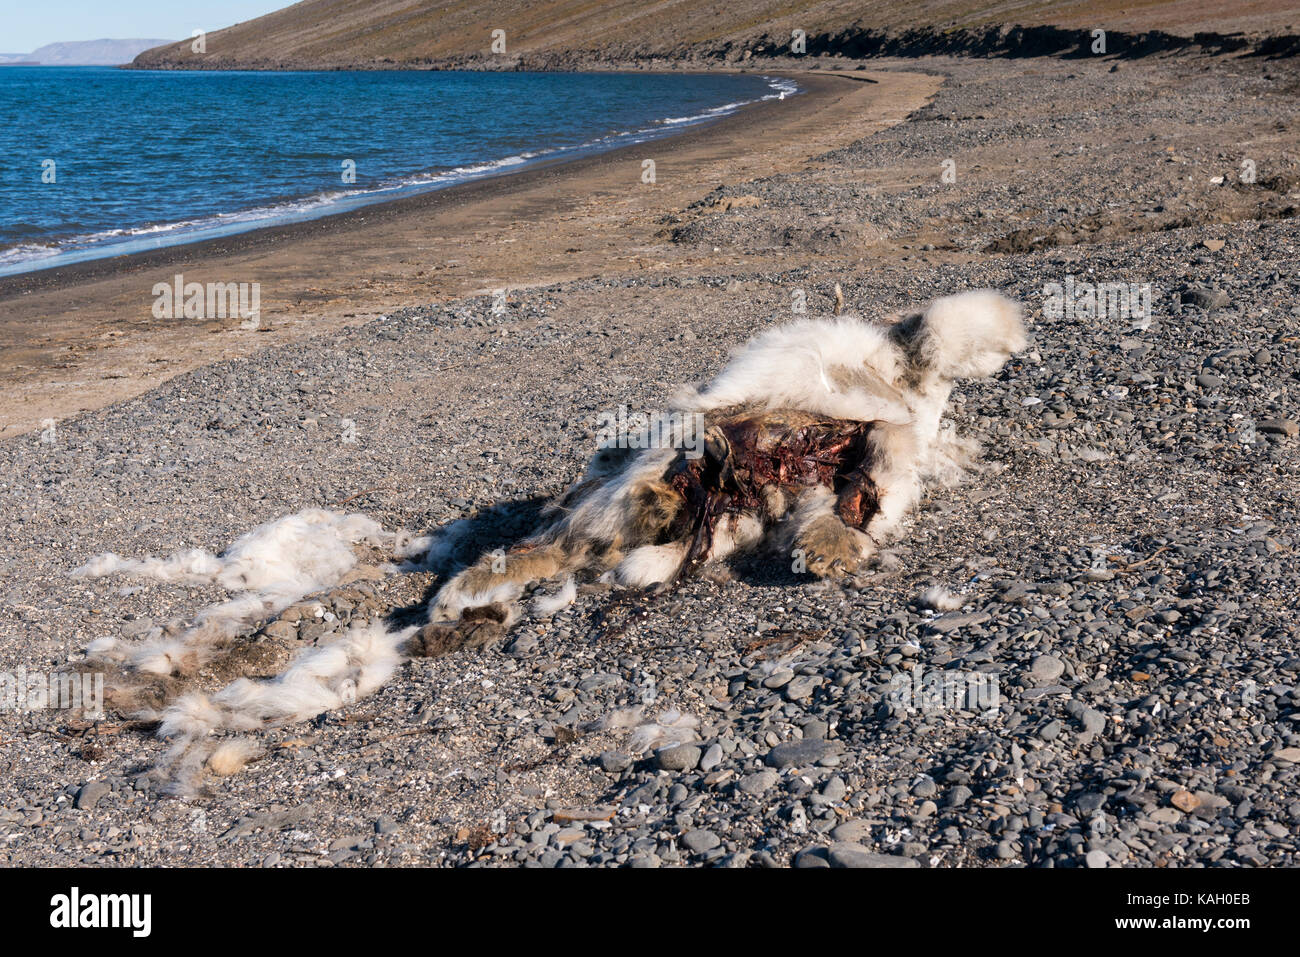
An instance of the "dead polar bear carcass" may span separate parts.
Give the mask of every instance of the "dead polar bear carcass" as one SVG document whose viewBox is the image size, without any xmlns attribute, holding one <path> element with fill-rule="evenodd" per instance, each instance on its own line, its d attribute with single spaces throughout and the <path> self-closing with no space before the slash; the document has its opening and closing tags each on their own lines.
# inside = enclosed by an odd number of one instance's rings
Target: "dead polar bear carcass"
<svg viewBox="0 0 1300 957">
<path fill-rule="evenodd" d="M 417 640 L 429 655 L 489 639 L 514 619 L 513 603 L 530 583 L 567 574 L 607 575 L 631 587 L 674 581 L 764 543 L 800 558 L 810 573 L 824 577 L 852 573 L 898 531 L 928 484 L 952 482 L 972 456 L 974 448 L 940 423 L 956 379 L 993 376 L 1027 342 L 1018 304 L 992 291 L 976 291 L 937 299 L 924 310 L 885 324 L 852 316 L 798 322 L 765 332 L 743 347 L 708 387 L 679 394 L 674 409 L 704 416 L 703 455 L 689 452 L 688 418 L 676 417 L 677 434 L 651 448 L 604 448 L 595 455 L 582 478 L 547 509 L 548 525 L 503 555 L 487 555 L 449 580 L 433 600 L 433 622 Z"/>
</svg>

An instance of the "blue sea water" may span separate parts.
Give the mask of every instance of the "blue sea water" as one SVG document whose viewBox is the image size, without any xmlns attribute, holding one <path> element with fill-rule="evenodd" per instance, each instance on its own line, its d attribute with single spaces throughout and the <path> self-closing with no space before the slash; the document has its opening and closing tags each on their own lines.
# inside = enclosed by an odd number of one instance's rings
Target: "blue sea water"
<svg viewBox="0 0 1300 957">
<path fill-rule="evenodd" d="M 578 74 L 455 72 L 204 72 L 136 71 L 91 67 L 3 67 L 0 75 L 0 275 L 230 234 L 269 224 L 313 218 L 389 198 L 527 167 L 533 163 L 647 140 L 733 112 L 746 103 L 796 92 L 790 81 L 753 75 L 608 73 Z"/>
</svg>

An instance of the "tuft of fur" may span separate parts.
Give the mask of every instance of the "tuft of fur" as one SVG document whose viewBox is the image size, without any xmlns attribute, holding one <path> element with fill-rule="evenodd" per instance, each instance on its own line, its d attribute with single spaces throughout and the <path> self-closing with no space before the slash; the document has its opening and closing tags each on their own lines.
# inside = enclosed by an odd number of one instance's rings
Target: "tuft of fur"
<svg viewBox="0 0 1300 957">
<path fill-rule="evenodd" d="M 250 761 L 261 755 L 261 749 L 256 743 L 246 738 L 234 738 L 217 745 L 207 759 L 207 767 L 213 773 L 219 776 L 230 776 L 237 773 Z"/>
<path fill-rule="evenodd" d="M 177 552 L 167 558 L 126 559 L 112 553 L 101 555 L 71 572 L 72 577 L 100 577 L 115 574 L 127 574 L 164 581 L 217 585 L 233 593 L 230 599 L 203 608 L 186 631 L 173 638 L 143 642 L 128 648 L 118 641 L 96 641 L 87 650 L 90 655 L 125 664 L 136 672 L 161 676 L 194 674 L 223 643 L 236 636 L 253 623 L 279 612 L 308 594 L 335 585 L 358 564 L 354 544 L 393 547 L 397 538 L 366 516 L 310 508 L 263 524 L 243 535 L 218 555 L 198 549 Z"/>
<path fill-rule="evenodd" d="M 208 739 L 216 730 L 250 731 L 309 720 L 327 711 L 347 706 L 381 688 L 405 658 L 403 647 L 416 630 L 413 626 L 392 633 L 380 625 L 355 625 L 335 641 L 301 651 L 278 677 L 260 682 L 241 677 L 212 696 L 193 691 L 176 699 L 161 712 L 158 735 L 173 742 L 157 771 L 171 776 L 170 791 L 183 795 L 196 792 L 198 775 L 206 761 L 210 767 L 214 752 Z"/>
<path fill-rule="evenodd" d="M 919 604 L 923 607 L 943 612 L 959 609 L 964 604 L 964 599 L 945 588 L 941 586 L 931 586 L 923 591 L 919 597 Z"/>
<path fill-rule="evenodd" d="M 697 740 L 698 719 L 675 709 L 668 709 L 653 720 L 636 727 L 628 742 L 628 748 L 632 753 L 639 754 Z"/>
<path fill-rule="evenodd" d="M 533 603 L 532 610 L 535 615 L 542 618 L 549 617 L 572 604 L 576 600 L 577 592 L 575 579 L 570 575 L 555 594 L 536 598 Z"/>
<path fill-rule="evenodd" d="M 248 731 L 287 722 L 306 720 L 367 695 L 383 684 L 404 658 L 401 648 L 415 628 L 392 632 L 379 625 L 355 626 L 332 642 L 300 652 L 276 679 L 255 682 L 242 677 L 215 694 L 183 693 L 185 679 L 191 679 L 248 628 L 311 593 L 335 586 L 358 567 L 354 546 L 387 547 L 399 555 L 411 552 L 410 538 L 403 533 L 390 533 L 366 516 L 311 508 L 264 524 L 243 535 L 218 555 L 198 549 L 179 551 L 166 558 L 127 559 L 113 554 L 101 555 L 72 572 L 77 578 L 126 573 L 168 581 L 215 584 L 234 593 L 230 598 L 199 610 L 190 626 L 175 637 L 131 643 L 100 638 L 86 649 L 91 660 L 114 664 L 119 672 L 105 694 L 116 706 L 159 721 L 159 735 L 173 742 L 158 771 L 169 773 L 173 792 L 193 794 L 204 766 L 220 775 L 222 767 L 236 771 L 257 749 L 250 743 L 225 742 L 214 749 L 207 738 L 220 729 Z"/>
<path fill-rule="evenodd" d="M 771 409 L 796 409 L 837 418 L 905 424 L 912 417 L 905 395 L 897 384 L 903 372 L 902 356 L 891 342 L 887 327 L 847 316 L 829 320 L 803 320 L 762 333 L 736 353 L 719 375 L 702 391 L 687 388 L 678 393 L 673 404 L 678 409 L 703 411 L 750 405 Z"/>
<path fill-rule="evenodd" d="M 598 721 L 594 723 L 590 730 L 599 732 L 625 730 L 636 727 L 645 722 L 643 709 L 639 707 L 629 707 L 611 711 Z"/>
<path fill-rule="evenodd" d="M 686 556 L 686 547 L 679 542 L 660 545 L 644 545 L 630 552 L 615 569 L 614 576 L 619 583 L 633 587 L 648 587 L 652 585 L 672 581 L 677 574 Z"/>
<path fill-rule="evenodd" d="M 367 516 L 311 508 L 266 523 L 241 536 L 218 556 L 201 549 L 179 551 L 166 558 L 126 559 L 112 553 L 103 554 L 71 572 L 72 577 L 100 577 L 120 572 L 160 580 L 197 584 L 215 583 L 233 592 L 273 592 L 337 579 L 357 564 L 351 545 L 358 542 L 389 546 L 394 538 Z"/>
<path fill-rule="evenodd" d="M 948 380 L 991 376 L 1001 368 L 1008 356 L 1024 349 L 1027 343 L 1019 305 L 991 290 L 980 290 L 936 299 L 925 311 L 921 324 L 923 331 L 916 341 L 915 347 L 923 365 Z"/>
</svg>

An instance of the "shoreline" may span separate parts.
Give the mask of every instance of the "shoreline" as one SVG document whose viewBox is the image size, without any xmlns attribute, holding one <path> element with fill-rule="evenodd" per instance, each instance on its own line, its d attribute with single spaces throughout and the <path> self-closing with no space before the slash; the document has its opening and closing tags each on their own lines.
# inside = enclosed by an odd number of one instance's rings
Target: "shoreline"
<svg viewBox="0 0 1300 957">
<path fill-rule="evenodd" d="M 639 267 L 637 254 L 610 257 L 609 248 L 623 246 L 670 261 L 698 257 L 655 236 L 664 217 L 679 212 L 720 182 L 733 183 L 795 164 L 908 115 L 938 89 L 939 78 L 922 73 L 808 73 L 764 70 L 765 74 L 798 80 L 802 93 L 790 98 L 754 102 L 727 116 L 654 140 L 572 158 L 561 157 L 528 167 L 301 222 L 271 225 L 229 236 L 0 277 L 0 345 L 8 358 L 0 373 L 0 439 L 31 431 L 50 419 L 58 420 L 141 393 L 186 370 L 367 319 L 406 305 L 445 300 L 495 288 L 509 289 Z M 149 291 L 155 282 L 170 282 L 177 271 L 199 281 L 256 282 L 261 286 L 263 328 L 242 330 L 238 320 L 153 319 Z M 659 183 L 641 189 L 640 160 L 649 153 L 657 160 Z M 780 151 L 767 148 L 773 136 L 789 140 Z M 567 246 L 551 241 L 562 232 L 571 238 Z M 700 165 L 722 164 L 701 177 Z"/>
<path fill-rule="evenodd" d="M 677 121 L 661 118 L 647 121 L 648 125 L 607 134 L 571 146 L 522 148 L 523 152 L 474 162 L 472 170 L 446 170 L 435 175 L 448 178 L 461 171 L 460 177 L 422 183 L 402 182 L 417 177 L 434 175 L 423 169 L 395 175 L 397 183 L 343 192 L 332 200 L 302 209 L 294 208 L 317 200 L 323 192 L 276 197 L 218 213 L 194 214 L 190 219 L 139 223 L 115 231 L 131 234 L 128 238 L 60 249 L 53 255 L 0 264 L 0 282 L 101 260 L 116 260 L 237 236 L 248 232 L 330 218 L 384 204 L 545 166 L 562 164 L 624 148 L 659 142 L 712 124 L 774 99 L 800 95 L 806 91 L 801 87 L 792 92 L 777 87 L 781 76 L 767 71 L 703 70 L 679 73 L 684 76 L 737 75 L 771 80 L 765 92 L 752 99 L 725 104 L 716 108 L 727 111 L 711 116 L 706 112 Z M 265 216 L 223 226 L 217 220 L 222 216 L 241 216 L 264 210 Z M 598 145 L 602 139 L 633 136 L 625 146 Z M 641 70 L 609 70 L 610 74 L 635 75 L 646 72 Z M 663 71 L 661 75 L 678 75 L 676 71 Z M 159 245 L 148 246 L 151 235 Z M 188 229 L 177 228 L 191 221 Z"/>
<path fill-rule="evenodd" d="M 518 170 L 506 169 L 482 178 L 394 198 L 300 222 L 272 223 L 236 234 L 56 266 L 0 277 L 0 302 L 41 289 L 57 288 L 119 273 L 123 267 L 154 268 L 184 261 L 186 251 L 234 255 L 282 241 L 294 241 L 361 223 L 376 217 L 391 219 L 411 213 L 433 211 L 444 205 L 470 201 L 535 183 L 561 170 L 578 175 L 606 160 L 634 153 L 650 143 L 688 146 L 692 140 L 706 139 L 728 131 L 731 121 L 746 120 L 736 127 L 752 125 L 752 112 L 772 105 L 773 101 L 757 101 L 715 121 L 707 121 L 645 143 L 631 144 L 592 154 L 543 160 Z M 813 95 L 812 84 L 797 96 Z M 772 75 L 792 76 L 786 70 Z M 846 76 L 842 78 L 864 82 L 861 78 Z"/>
</svg>

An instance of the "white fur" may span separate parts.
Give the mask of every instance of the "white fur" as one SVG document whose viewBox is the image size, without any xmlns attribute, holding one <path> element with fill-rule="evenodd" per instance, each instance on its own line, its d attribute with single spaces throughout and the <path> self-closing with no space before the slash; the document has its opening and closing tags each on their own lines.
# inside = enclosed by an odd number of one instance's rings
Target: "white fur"
<svg viewBox="0 0 1300 957">
<path fill-rule="evenodd" d="M 532 612 L 539 617 L 549 617 L 576 601 L 577 593 L 576 583 L 574 577 L 568 577 L 560 589 L 553 595 L 539 597 L 533 601 Z"/>
<path fill-rule="evenodd" d="M 174 673 L 188 657 L 203 662 L 215 641 L 235 636 L 251 624 L 281 611 L 308 594 L 337 584 L 358 563 L 352 545 L 359 543 L 392 547 L 397 537 L 364 515 L 310 509 L 265 523 L 243 535 L 219 555 L 195 548 L 175 553 L 168 558 L 125 559 L 109 552 L 72 571 L 74 577 L 96 577 L 121 573 L 192 584 L 215 584 L 237 594 L 228 600 L 204 607 L 185 632 L 174 638 L 143 642 L 126 651 L 120 642 L 95 642 L 87 651 L 94 656 L 125 661 L 137 671 L 164 675 Z"/>
<path fill-rule="evenodd" d="M 699 724 L 699 720 L 674 708 L 662 713 L 655 719 L 636 728 L 629 740 L 628 747 L 632 753 L 639 754 L 696 740 L 698 736 L 696 730 Z"/>
<path fill-rule="evenodd" d="M 948 380 L 992 376 L 1002 367 L 1008 355 L 1024 350 L 1027 342 L 1017 304 L 991 290 L 977 290 L 934 300 L 923 314 L 927 331 L 924 351 L 929 362 Z"/>
<path fill-rule="evenodd" d="M 945 588 L 941 586 L 931 586 L 923 591 L 919 598 L 919 603 L 924 607 L 943 612 L 959 609 L 964 604 L 964 599 Z"/>
<path fill-rule="evenodd" d="M 750 548 L 761 540 L 764 532 L 762 522 L 755 516 L 747 514 L 725 515 L 715 529 L 710 558 L 714 561 L 721 561 L 736 553 Z"/>
<path fill-rule="evenodd" d="M 629 707 L 611 711 L 598 721 L 593 724 L 592 731 L 611 731 L 624 730 L 635 727 L 644 722 L 644 713 L 642 707 Z"/>
<path fill-rule="evenodd" d="M 913 416 L 901 391 L 893 384 L 901 373 L 900 356 L 890 345 L 885 328 L 850 317 L 827 320 L 805 320 L 765 332 L 745 346 L 702 393 L 684 389 L 674 401 L 678 408 L 696 411 L 751 404 L 771 408 L 794 408 L 839 418 L 867 421 L 907 422 Z"/>
<path fill-rule="evenodd" d="M 615 570 L 615 577 L 619 583 L 633 587 L 647 587 L 654 584 L 669 582 L 675 577 L 686 555 L 686 546 L 679 543 L 669 543 L 662 545 L 650 545 L 637 548 L 627 555 Z"/>
<path fill-rule="evenodd" d="M 394 536 L 364 515 L 309 509 L 265 523 L 241 536 L 219 556 L 197 548 L 178 552 L 167 558 L 126 559 L 107 552 L 70 573 L 75 577 L 100 577 L 115 573 L 126 573 L 160 580 L 193 583 L 216 583 L 231 591 L 273 591 L 337 579 L 357 563 L 350 545 L 362 541 L 379 546 L 393 543 Z"/>
<path fill-rule="evenodd" d="M 379 689 L 389 679 L 403 660 L 402 645 L 417 630 L 414 626 L 392 633 L 380 625 L 354 626 L 331 643 L 301 651 L 280 676 L 264 682 L 240 678 L 212 696 L 194 692 L 177 699 L 162 712 L 158 735 L 174 741 L 159 770 L 171 772 L 173 792 L 190 795 L 196 789 L 198 774 L 206 763 L 219 773 L 218 767 L 230 767 L 237 756 L 231 751 L 219 757 L 220 747 L 215 750 L 204 740 L 216 730 L 250 731 L 310 719 L 324 712 L 349 705 Z"/>
<path fill-rule="evenodd" d="M 261 748 L 254 742 L 246 738 L 232 738 L 217 745 L 207 759 L 208 768 L 219 776 L 230 776 L 242 769 L 248 762 L 261 754 Z"/>
<path fill-rule="evenodd" d="M 94 577 L 122 572 L 193 584 L 215 584 L 235 593 L 230 599 L 207 606 L 196 615 L 192 625 L 176 637 L 129 645 L 114 639 L 99 639 L 86 650 L 92 657 L 119 662 L 140 673 L 168 675 L 203 662 L 212 655 L 219 640 L 236 636 L 252 624 L 280 611 L 311 593 L 335 586 L 358 562 L 352 546 L 360 543 L 397 549 L 408 556 L 424 544 L 403 534 L 389 533 L 363 515 L 311 509 L 268 522 L 243 535 L 219 555 L 193 548 L 165 558 L 125 559 L 112 554 L 100 556 L 72 572 L 79 577 Z M 247 731 L 285 722 L 306 720 L 372 693 L 390 677 L 402 659 L 400 647 L 415 629 L 391 632 L 379 625 L 355 626 L 330 643 L 300 652 L 281 675 L 269 681 L 238 680 L 212 696 L 193 692 L 176 699 L 160 713 L 159 735 L 174 740 L 163 766 L 172 772 L 174 790 L 191 794 L 205 765 L 216 774 L 233 773 L 255 753 L 255 745 L 226 742 L 214 750 L 203 740 L 219 729 Z"/>
<path fill-rule="evenodd" d="M 488 589 L 474 592 L 440 590 L 434 599 L 431 608 L 431 621 L 453 621 L 459 618 L 464 610 L 496 604 L 508 604 L 513 602 L 523 594 L 523 584 L 517 582 L 505 581 Z"/>
</svg>

